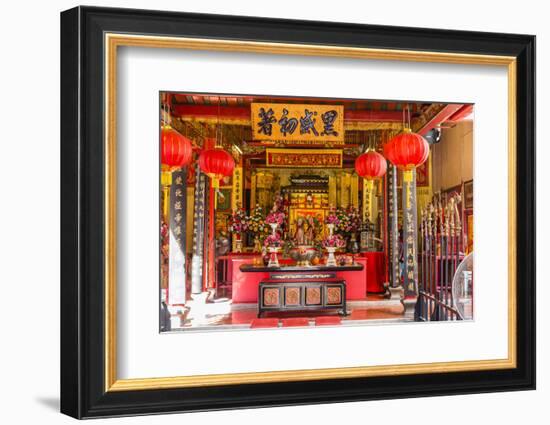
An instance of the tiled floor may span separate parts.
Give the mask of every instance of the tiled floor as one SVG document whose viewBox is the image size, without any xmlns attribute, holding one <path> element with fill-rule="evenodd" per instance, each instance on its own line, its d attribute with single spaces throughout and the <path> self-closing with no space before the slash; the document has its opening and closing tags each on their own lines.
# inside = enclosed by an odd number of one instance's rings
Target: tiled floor
<svg viewBox="0 0 550 425">
<path fill-rule="evenodd" d="M 177 320 L 172 321 L 173 330 L 197 329 L 206 330 L 224 329 L 225 330 L 233 328 L 244 329 L 250 328 L 252 321 L 257 318 L 257 304 L 243 304 L 233 305 L 227 300 L 192 308 Z M 399 302 L 386 300 L 381 295 L 369 295 L 365 300 L 348 302 L 347 309 L 348 315 L 341 317 L 341 325 L 368 324 L 369 321 L 373 323 L 404 321 L 403 314 L 403 307 Z M 271 318 L 307 318 L 311 327 L 315 325 L 315 317 L 320 316 L 338 315 L 334 312 L 318 311 L 320 312 L 267 313 L 262 317 Z"/>
</svg>

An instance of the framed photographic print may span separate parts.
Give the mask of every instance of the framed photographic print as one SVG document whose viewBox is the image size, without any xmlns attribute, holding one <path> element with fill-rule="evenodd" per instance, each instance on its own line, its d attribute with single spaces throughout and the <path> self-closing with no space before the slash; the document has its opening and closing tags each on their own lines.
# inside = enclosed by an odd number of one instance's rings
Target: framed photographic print
<svg viewBox="0 0 550 425">
<path fill-rule="evenodd" d="M 530 389 L 535 387 L 535 206 L 534 99 L 535 40 L 533 36 L 87 7 L 77 7 L 61 14 L 62 91 L 61 158 L 62 221 L 61 342 L 61 412 L 83 418 Z"/>
</svg>

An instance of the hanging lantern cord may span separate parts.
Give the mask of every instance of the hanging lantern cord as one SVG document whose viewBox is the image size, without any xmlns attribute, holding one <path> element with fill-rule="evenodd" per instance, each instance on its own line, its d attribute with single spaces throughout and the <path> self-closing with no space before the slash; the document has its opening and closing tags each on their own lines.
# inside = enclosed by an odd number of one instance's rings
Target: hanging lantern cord
<svg viewBox="0 0 550 425">
<path fill-rule="evenodd" d="M 411 128 L 411 120 L 410 107 L 408 103 L 407 103 L 405 107 L 403 108 L 402 112 L 402 121 L 403 129 L 406 130 L 410 130 Z"/>
</svg>

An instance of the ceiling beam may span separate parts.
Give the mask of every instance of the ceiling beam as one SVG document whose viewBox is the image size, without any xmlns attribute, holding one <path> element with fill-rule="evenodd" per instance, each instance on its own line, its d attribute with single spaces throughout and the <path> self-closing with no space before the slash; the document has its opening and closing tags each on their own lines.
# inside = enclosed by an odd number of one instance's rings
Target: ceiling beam
<svg viewBox="0 0 550 425">
<path fill-rule="evenodd" d="M 470 104 L 466 104 L 468 105 L 463 105 L 463 107 L 461 108 L 450 117 L 449 116 L 448 121 L 457 122 L 463 119 L 472 113 L 474 105 Z"/>
<path fill-rule="evenodd" d="M 430 130 L 446 121 L 448 121 L 451 116 L 461 109 L 465 105 L 461 104 L 447 104 L 442 107 L 439 111 L 429 118 L 428 118 L 417 127 L 413 130 L 418 134 L 423 135 L 427 134 Z"/>
<path fill-rule="evenodd" d="M 188 121 L 196 121 L 212 123 L 218 122 L 230 124 L 247 125 L 251 125 L 251 116 L 250 107 L 232 106 L 204 105 L 172 105 L 172 115 L 179 117 L 183 120 Z M 401 123 L 403 117 L 401 111 L 383 111 L 379 110 L 375 111 L 367 110 L 345 110 L 344 115 L 344 120 L 346 124 L 350 124 L 371 123 Z"/>
</svg>

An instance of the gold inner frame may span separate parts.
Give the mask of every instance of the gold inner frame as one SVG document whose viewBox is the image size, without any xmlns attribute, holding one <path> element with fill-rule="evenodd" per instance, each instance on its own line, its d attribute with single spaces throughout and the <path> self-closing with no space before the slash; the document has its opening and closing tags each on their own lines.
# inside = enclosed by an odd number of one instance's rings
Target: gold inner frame
<svg viewBox="0 0 550 425">
<path fill-rule="evenodd" d="M 124 391 L 224 385 L 364 377 L 468 371 L 478 371 L 515 368 L 517 363 L 516 346 L 516 171 L 516 57 L 501 56 L 344 47 L 260 42 L 184 38 L 106 33 L 104 41 L 105 49 L 105 171 L 105 369 L 105 391 Z M 116 148 L 117 50 L 120 46 L 242 52 L 273 54 L 317 56 L 402 61 L 501 66 L 507 67 L 508 77 L 508 286 L 508 357 L 504 359 L 427 363 L 316 369 L 245 373 L 240 373 L 136 379 L 117 379 L 116 366 L 117 358 L 116 307 Z"/>
</svg>

